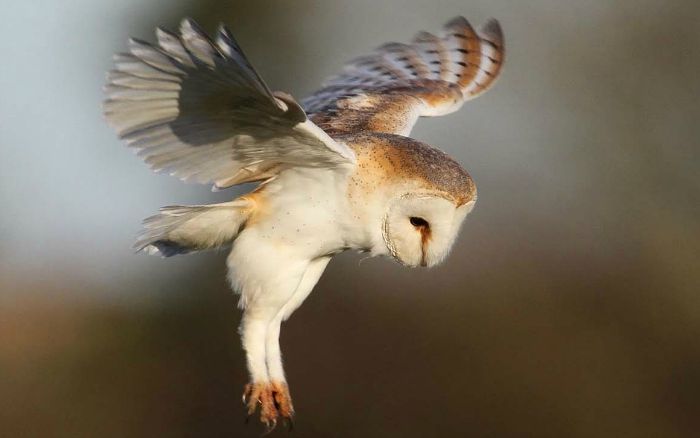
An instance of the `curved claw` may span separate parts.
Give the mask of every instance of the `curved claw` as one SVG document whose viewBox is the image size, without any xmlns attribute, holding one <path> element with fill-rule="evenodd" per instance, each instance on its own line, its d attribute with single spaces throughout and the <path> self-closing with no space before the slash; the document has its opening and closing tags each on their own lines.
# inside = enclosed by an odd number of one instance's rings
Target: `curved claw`
<svg viewBox="0 0 700 438">
<path fill-rule="evenodd" d="M 273 394 L 275 405 L 280 415 L 284 418 L 291 419 L 294 414 L 294 410 L 291 398 L 287 384 L 283 382 L 276 382 L 272 384 L 273 390 Z"/>
<path fill-rule="evenodd" d="M 292 432 L 294 429 L 294 421 L 292 417 L 284 417 L 284 423 L 288 431 L 288 432 Z"/>
<path fill-rule="evenodd" d="M 246 420 L 246 425 L 251 417 L 259 408 L 260 421 L 265 425 L 268 432 L 276 427 L 277 419 L 280 413 L 275 404 L 274 398 L 273 387 L 269 382 L 257 383 L 249 384 L 245 386 L 242 399 L 247 409 L 248 418 Z"/>
<path fill-rule="evenodd" d="M 277 423 L 277 420 L 276 419 L 272 419 L 268 422 L 265 422 L 265 430 L 264 435 L 269 433 L 273 431 L 276 427 Z"/>
<path fill-rule="evenodd" d="M 246 384 L 242 395 L 242 403 L 245 405 L 247 405 L 249 395 L 251 394 L 252 390 L 252 385 L 250 384 Z"/>
</svg>

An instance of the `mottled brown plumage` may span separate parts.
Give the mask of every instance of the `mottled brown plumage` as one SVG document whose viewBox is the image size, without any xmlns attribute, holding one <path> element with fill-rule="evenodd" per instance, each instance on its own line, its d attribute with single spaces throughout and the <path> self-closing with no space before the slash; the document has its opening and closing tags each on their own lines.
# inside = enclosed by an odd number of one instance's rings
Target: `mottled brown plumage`
<svg viewBox="0 0 700 438">
<path fill-rule="evenodd" d="M 497 21 L 489 20 L 476 32 L 464 17 L 456 17 L 446 24 L 440 37 L 427 32 L 419 32 L 411 44 L 389 43 L 380 46 L 373 54 L 357 58 L 346 65 L 342 73 L 329 79 L 320 90 L 303 100 L 303 105 L 311 120 L 323 129 L 333 134 L 369 131 L 408 135 L 418 117 L 442 115 L 458 110 L 463 102 L 472 99 L 487 90 L 495 81 L 503 63 L 504 47 L 501 29 Z"/>
<path fill-rule="evenodd" d="M 400 81 L 394 84 L 376 86 L 355 94 L 349 93 L 333 101 L 317 113 L 310 115 L 310 119 L 316 124 L 330 134 L 338 134 L 356 132 L 408 133 L 420 115 L 419 106 L 424 105 L 436 107 L 457 105 L 463 97 L 457 84 L 436 80 L 418 79 L 406 81 Z"/>
<path fill-rule="evenodd" d="M 460 206 L 476 198 L 476 187 L 470 175 L 455 161 L 445 153 L 434 147 L 410 138 L 392 134 L 378 133 L 364 133 L 338 137 L 338 140 L 346 142 L 353 150 L 357 157 L 357 169 L 352 177 L 355 190 L 376 190 L 377 186 L 409 181 L 414 182 L 414 189 L 423 189 L 441 193 L 456 204 Z"/>
</svg>

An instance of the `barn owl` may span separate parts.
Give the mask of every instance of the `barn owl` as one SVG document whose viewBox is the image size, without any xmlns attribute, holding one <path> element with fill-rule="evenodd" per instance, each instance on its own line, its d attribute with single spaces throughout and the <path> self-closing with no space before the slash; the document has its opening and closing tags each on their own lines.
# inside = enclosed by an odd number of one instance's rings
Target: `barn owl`
<svg viewBox="0 0 700 438">
<path fill-rule="evenodd" d="M 468 173 L 442 150 L 407 137 L 419 117 L 449 114 L 490 88 L 503 65 L 504 49 L 501 27 L 493 18 L 476 30 L 460 16 L 448 22 L 439 36 L 421 31 L 410 44 L 389 43 L 347 64 L 339 75 L 330 78 L 319 91 L 298 103 L 290 94 L 269 89 L 227 29 L 221 25 L 211 40 L 194 21 L 185 18 L 177 34 L 157 28 L 155 45 L 131 38 L 127 53 L 115 55 L 115 68 L 108 73 L 104 114 L 119 136 L 157 172 L 166 172 L 185 181 L 210 184 L 217 190 L 244 183 L 257 183 L 253 190 L 229 202 L 209 205 L 163 207 L 157 215 L 147 218 L 135 249 L 166 257 L 220 247 L 231 247 L 227 262 L 230 284 L 239 295 L 243 314 L 240 330 L 250 378 L 242 396 L 249 416 L 259 411 L 260 420 L 272 429 L 279 418 L 291 421 L 294 411 L 283 367 L 279 343 L 280 325 L 304 302 L 333 256 L 347 250 L 358 250 L 376 256 L 389 256 L 409 267 L 432 267 L 447 256 L 466 215 L 474 208 L 477 188 Z"/>
</svg>

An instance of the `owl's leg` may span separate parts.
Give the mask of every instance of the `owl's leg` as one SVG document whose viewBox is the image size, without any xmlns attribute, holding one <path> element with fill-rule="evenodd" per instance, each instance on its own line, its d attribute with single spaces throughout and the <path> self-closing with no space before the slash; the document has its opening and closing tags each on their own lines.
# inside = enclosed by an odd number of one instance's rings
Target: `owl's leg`
<svg viewBox="0 0 700 438">
<path fill-rule="evenodd" d="M 281 317 L 275 317 L 268 327 L 266 338 L 266 361 L 268 365 L 268 371 L 271 384 L 272 396 L 275 404 L 281 417 L 287 421 L 291 421 L 294 411 L 291 398 L 284 374 L 281 358 L 281 353 L 278 340 L 280 331 L 281 321 Z"/>
<path fill-rule="evenodd" d="M 272 389 L 267 371 L 265 346 L 264 342 L 269 321 L 274 318 L 277 309 L 269 309 L 253 311 L 249 307 L 244 314 L 241 326 L 242 344 L 246 353 L 247 365 L 250 376 L 250 382 L 245 386 L 243 400 L 248 409 L 248 416 L 252 416 L 260 405 L 260 419 L 269 428 L 274 427 L 278 414 L 274 404 Z"/>
<path fill-rule="evenodd" d="M 245 351 L 250 378 L 250 382 L 245 388 L 243 397 L 250 416 L 260 409 L 260 419 L 270 429 L 275 426 L 279 413 L 276 403 L 274 386 L 269 374 L 266 359 L 267 354 L 266 347 L 267 334 L 271 324 L 297 289 L 309 262 L 266 259 L 258 262 L 255 267 L 246 266 L 241 262 L 232 276 L 242 295 L 242 302 L 245 308 L 240 329 L 243 347 Z M 265 272 L 255 274 L 260 280 L 252 281 L 244 274 L 250 273 L 253 268 L 262 268 Z M 279 265 L 287 269 L 280 270 Z"/>
<path fill-rule="evenodd" d="M 328 264 L 330 257 L 323 257 L 310 262 L 296 290 L 270 323 L 267 330 L 266 341 L 266 359 L 268 374 L 272 385 L 274 401 L 282 418 L 291 422 L 294 411 L 290 394 L 283 367 L 279 339 L 281 323 L 289 317 L 302 303 L 308 296 L 316 284 Z"/>
</svg>

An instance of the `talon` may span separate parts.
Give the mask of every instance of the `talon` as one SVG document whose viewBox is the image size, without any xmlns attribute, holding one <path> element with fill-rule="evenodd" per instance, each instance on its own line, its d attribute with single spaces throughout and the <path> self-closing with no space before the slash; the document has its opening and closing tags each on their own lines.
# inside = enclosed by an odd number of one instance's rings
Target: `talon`
<svg viewBox="0 0 700 438">
<path fill-rule="evenodd" d="M 292 417 L 283 417 L 284 419 L 284 423 L 288 431 L 288 432 L 292 432 L 294 429 L 294 422 Z"/>
<path fill-rule="evenodd" d="M 268 422 L 264 422 L 265 426 L 265 430 L 263 434 L 264 435 L 266 435 L 273 431 L 275 429 L 277 422 L 275 419 L 273 419 Z"/>
<path fill-rule="evenodd" d="M 275 382 L 272 384 L 273 390 L 273 395 L 276 407 L 281 417 L 292 420 L 291 419 L 294 414 L 294 410 L 288 386 L 285 382 Z"/>
<path fill-rule="evenodd" d="M 252 391 L 252 385 L 250 384 L 246 384 L 244 387 L 244 391 L 242 395 L 242 402 L 245 406 L 247 404 L 247 400 Z"/>
<path fill-rule="evenodd" d="M 255 413 L 259 405 L 260 420 L 266 427 L 267 433 L 276 427 L 278 417 L 280 413 L 276 404 L 273 386 L 269 383 L 254 383 L 245 386 L 243 398 L 244 402 L 247 407 L 247 412 L 248 416 L 246 420 L 246 425 L 250 417 Z"/>
</svg>

